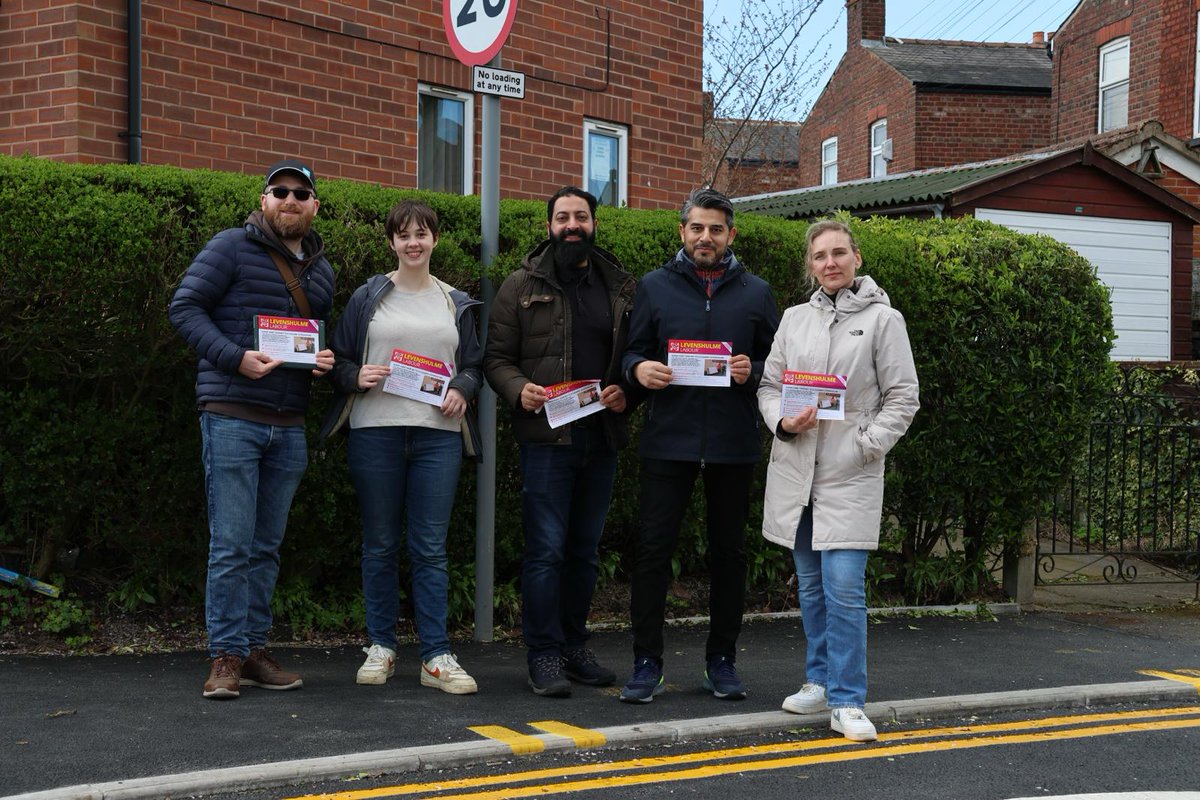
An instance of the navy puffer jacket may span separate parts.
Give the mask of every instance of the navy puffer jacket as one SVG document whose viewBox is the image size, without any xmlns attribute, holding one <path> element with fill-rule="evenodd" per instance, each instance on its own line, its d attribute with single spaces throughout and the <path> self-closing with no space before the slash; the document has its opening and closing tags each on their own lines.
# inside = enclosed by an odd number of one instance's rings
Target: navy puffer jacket
<svg viewBox="0 0 1200 800">
<path fill-rule="evenodd" d="M 238 372 L 244 353 L 254 348 L 255 315 L 262 314 L 297 317 L 301 315 L 267 249 L 271 248 L 284 255 L 300 279 L 315 318 L 328 322 L 330 316 L 334 287 L 334 272 L 323 254 L 323 244 L 316 232 L 309 232 L 302 245 L 307 257 L 302 263 L 251 223 L 239 228 L 226 229 L 211 239 L 190 265 L 169 306 L 169 319 L 199 357 L 196 391 L 198 403 L 227 402 L 267 408 L 280 412 L 305 412 L 309 401 L 311 370 L 279 367 L 257 381 L 244 377 Z"/>
</svg>

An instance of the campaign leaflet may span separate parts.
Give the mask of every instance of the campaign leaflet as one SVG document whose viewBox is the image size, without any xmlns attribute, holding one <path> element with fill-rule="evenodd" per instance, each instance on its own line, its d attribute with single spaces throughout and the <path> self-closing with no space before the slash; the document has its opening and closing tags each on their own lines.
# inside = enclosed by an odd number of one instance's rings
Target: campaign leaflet
<svg viewBox="0 0 1200 800">
<path fill-rule="evenodd" d="M 282 360 L 284 367 L 304 368 L 315 369 L 317 353 L 325 348 L 324 322 L 319 320 L 265 315 L 255 315 L 255 349 L 274 359 Z"/>
<path fill-rule="evenodd" d="M 395 348 L 391 353 L 390 367 L 391 371 L 382 388 L 384 392 L 440 407 L 445 397 L 449 382 L 453 374 L 453 365 L 443 361 Z"/>
<path fill-rule="evenodd" d="M 576 380 L 561 383 L 546 387 L 546 401 L 543 407 L 548 422 L 551 428 L 556 428 L 603 410 L 604 406 L 600 402 L 600 380 Z"/>
<path fill-rule="evenodd" d="M 731 383 L 729 365 L 732 355 L 732 342 L 674 339 L 669 339 L 668 344 L 667 365 L 672 371 L 671 383 L 677 385 L 696 386 L 729 387 Z"/>
<path fill-rule="evenodd" d="M 781 416 L 790 417 L 798 415 L 802 409 L 816 406 L 818 420 L 844 420 L 844 403 L 847 384 L 847 376 L 786 370 L 782 375 L 782 384 Z"/>
</svg>

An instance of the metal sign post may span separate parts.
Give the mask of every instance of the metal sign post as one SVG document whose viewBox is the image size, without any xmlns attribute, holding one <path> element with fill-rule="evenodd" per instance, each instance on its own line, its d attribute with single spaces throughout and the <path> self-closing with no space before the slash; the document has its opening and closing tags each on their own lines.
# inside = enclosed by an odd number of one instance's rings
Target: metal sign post
<svg viewBox="0 0 1200 800">
<path fill-rule="evenodd" d="M 482 642 L 493 641 L 494 628 L 495 477 L 496 471 L 496 396 L 485 382 L 479 397 L 478 409 L 483 453 L 477 469 L 475 639 Z M 517 0 L 444 0 L 443 19 L 449 43 L 456 57 L 467 66 L 476 67 L 485 64 L 493 68 L 499 68 L 499 53 L 511 29 L 515 16 Z M 493 291 L 487 273 L 498 252 L 499 226 L 499 182 L 500 96 L 506 86 L 511 94 L 515 80 L 498 73 L 483 83 L 485 87 L 496 86 L 502 90 L 486 93 L 482 99 L 482 155 L 480 188 L 482 273 L 480 287 L 484 308 L 481 321 L 482 335 L 486 336 Z M 519 76 L 522 94 L 524 76 Z"/>
</svg>

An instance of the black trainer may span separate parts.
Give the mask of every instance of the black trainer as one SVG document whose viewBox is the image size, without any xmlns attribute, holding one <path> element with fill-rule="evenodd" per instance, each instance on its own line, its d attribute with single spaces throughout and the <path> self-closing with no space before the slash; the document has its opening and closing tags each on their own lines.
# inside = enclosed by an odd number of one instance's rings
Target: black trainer
<svg viewBox="0 0 1200 800">
<path fill-rule="evenodd" d="M 571 684 L 563 672 L 563 657 L 556 655 L 542 655 L 533 658 L 529 665 L 529 678 L 528 682 L 533 692 L 538 695 L 552 697 L 568 697 L 571 693 Z"/>
<path fill-rule="evenodd" d="M 582 684 L 594 686 L 607 686 L 615 682 L 616 674 L 611 670 L 604 667 L 600 664 L 591 650 L 585 647 L 580 647 L 564 651 L 565 663 L 563 670 L 568 678 Z"/>
</svg>

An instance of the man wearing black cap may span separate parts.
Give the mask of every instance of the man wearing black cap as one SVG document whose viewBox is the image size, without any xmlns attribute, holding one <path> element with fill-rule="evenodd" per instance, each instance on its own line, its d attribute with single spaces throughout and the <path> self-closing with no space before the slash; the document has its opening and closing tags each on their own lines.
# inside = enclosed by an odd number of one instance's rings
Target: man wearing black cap
<svg viewBox="0 0 1200 800">
<path fill-rule="evenodd" d="M 265 649 L 272 620 L 270 604 L 278 572 L 280 551 L 291 501 L 307 465 L 304 419 L 312 376 L 323 376 L 333 365 L 334 353 L 326 348 L 316 354 L 316 369 L 284 367 L 282 360 L 255 349 L 256 315 L 329 320 L 334 286 L 333 270 L 323 254 L 323 242 L 310 227 L 319 205 L 313 171 L 299 160 L 285 159 L 268 169 L 261 197 L 261 209 L 250 214 L 243 226 L 219 232 L 194 259 L 169 305 L 170 321 L 200 357 L 196 387 L 201 429 L 210 539 L 206 600 L 206 619 L 212 663 L 203 693 L 208 698 L 237 698 L 242 684 L 280 691 L 302 687 L 300 675 L 283 670 Z"/>
</svg>

